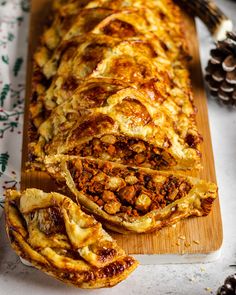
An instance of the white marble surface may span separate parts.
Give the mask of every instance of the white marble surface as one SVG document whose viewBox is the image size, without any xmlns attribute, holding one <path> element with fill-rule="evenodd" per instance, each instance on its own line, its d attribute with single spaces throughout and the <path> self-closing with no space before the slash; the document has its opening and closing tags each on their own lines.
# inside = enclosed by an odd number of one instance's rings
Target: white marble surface
<svg viewBox="0 0 236 295">
<path fill-rule="evenodd" d="M 217 288 L 223 281 L 226 276 L 236 272 L 236 268 L 229 265 L 236 265 L 236 110 L 232 111 L 226 109 L 218 106 L 213 100 L 209 99 L 209 113 L 217 176 L 219 186 L 224 232 L 224 239 L 221 258 L 216 262 L 207 264 L 185 265 L 168 265 L 140 266 L 126 281 L 111 289 L 94 291 L 78 290 L 64 285 L 36 270 L 22 265 L 16 255 L 10 249 L 9 244 L 6 239 L 4 232 L 3 219 L 0 223 L 0 295 L 27 295 L 31 293 L 35 295 L 90 294 L 106 295 L 107 294 L 120 295 L 143 294 L 147 295 L 156 294 L 167 294 L 194 295 L 215 294 Z M 203 67 L 205 67 L 209 54 L 209 50 L 212 45 L 209 35 L 203 25 L 198 23 L 198 27 L 201 45 L 201 51 Z M 218 0 L 217 3 L 236 21 L 236 1 Z"/>
</svg>

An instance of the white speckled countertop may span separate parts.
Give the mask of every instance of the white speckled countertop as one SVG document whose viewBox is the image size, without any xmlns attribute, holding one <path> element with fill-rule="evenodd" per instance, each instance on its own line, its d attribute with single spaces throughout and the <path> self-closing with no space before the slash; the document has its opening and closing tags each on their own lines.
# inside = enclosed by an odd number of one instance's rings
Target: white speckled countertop
<svg viewBox="0 0 236 295">
<path fill-rule="evenodd" d="M 0 295 L 27 295 L 32 293 L 35 295 L 60 295 L 89 294 L 104 295 L 108 294 L 119 295 L 143 294 L 147 295 L 156 294 L 176 294 L 187 295 L 215 294 L 218 286 L 222 284 L 226 276 L 236 272 L 236 267 L 231 265 L 236 265 L 236 110 L 232 111 L 226 109 L 219 106 L 213 100 L 209 99 L 209 112 L 211 129 L 217 176 L 219 188 L 224 231 L 224 240 L 222 250 L 221 258 L 214 263 L 190 265 L 168 265 L 140 266 L 126 281 L 111 289 L 91 291 L 80 290 L 70 287 L 68 287 L 36 270 L 22 265 L 17 257 L 11 249 L 5 237 L 3 220 L 1 220 L 0 225 Z M 198 22 L 198 28 L 201 47 L 202 64 L 204 68 L 208 59 L 210 47 L 212 46 L 208 33 L 203 25 Z M 216 1 L 231 18 L 236 22 L 236 1 L 220 0 Z"/>
</svg>

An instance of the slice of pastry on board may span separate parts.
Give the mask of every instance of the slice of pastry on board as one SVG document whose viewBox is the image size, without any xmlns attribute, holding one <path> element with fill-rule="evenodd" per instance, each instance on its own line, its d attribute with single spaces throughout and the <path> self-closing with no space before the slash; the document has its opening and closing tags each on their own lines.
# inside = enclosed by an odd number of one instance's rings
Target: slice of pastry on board
<svg viewBox="0 0 236 295">
<path fill-rule="evenodd" d="M 78 202 L 85 208 L 101 219 L 107 227 L 115 231 L 123 233 L 133 232 L 140 233 L 149 232 L 167 226 L 171 225 L 189 216 L 201 216 L 208 215 L 212 209 L 212 204 L 217 196 L 217 187 L 215 184 L 176 172 L 166 171 L 157 171 L 146 168 L 135 167 L 131 167 L 115 163 L 89 158 L 83 158 L 72 156 L 54 156 L 46 158 L 46 166 L 49 172 L 54 178 L 60 182 L 65 182 L 75 196 Z"/>
<path fill-rule="evenodd" d="M 37 268 L 62 281 L 83 288 L 95 288 L 110 287 L 115 285 L 123 280 L 137 267 L 138 263 L 134 258 L 125 254 L 108 233 L 103 230 L 102 225 L 93 218 L 82 211 L 79 205 L 74 203 L 71 199 L 63 195 L 56 193 L 46 193 L 37 189 L 28 189 L 22 192 L 7 190 L 6 195 L 5 211 L 6 217 L 6 229 L 12 246 L 17 254 Z"/>
</svg>

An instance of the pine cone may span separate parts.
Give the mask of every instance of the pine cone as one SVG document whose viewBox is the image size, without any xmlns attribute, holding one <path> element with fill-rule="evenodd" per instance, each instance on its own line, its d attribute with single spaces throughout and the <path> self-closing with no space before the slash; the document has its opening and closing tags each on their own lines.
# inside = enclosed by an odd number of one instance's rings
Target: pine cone
<svg viewBox="0 0 236 295">
<path fill-rule="evenodd" d="M 218 41 L 215 49 L 211 50 L 211 58 L 206 69 L 207 74 L 206 78 L 212 95 L 218 97 L 220 101 L 227 105 L 236 106 L 236 32 L 228 32 L 226 39 L 222 41 Z"/>
<path fill-rule="evenodd" d="M 227 277 L 224 283 L 224 285 L 219 288 L 217 292 L 217 295 L 236 295 L 236 272 L 235 274 Z"/>
</svg>

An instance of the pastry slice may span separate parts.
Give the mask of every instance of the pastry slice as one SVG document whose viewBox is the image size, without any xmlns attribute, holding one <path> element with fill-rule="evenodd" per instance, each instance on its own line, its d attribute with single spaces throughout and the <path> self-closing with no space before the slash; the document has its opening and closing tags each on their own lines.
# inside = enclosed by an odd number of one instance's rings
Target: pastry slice
<svg viewBox="0 0 236 295">
<path fill-rule="evenodd" d="M 62 281 L 82 288 L 94 288 L 111 287 L 123 280 L 137 267 L 138 263 L 133 257 L 127 256 L 124 252 L 108 234 L 103 230 L 102 225 L 93 218 L 82 211 L 79 205 L 74 203 L 71 199 L 63 195 L 56 193 L 46 193 L 37 189 L 28 189 L 22 192 L 8 190 L 6 193 L 6 202 L 5 206 L 6 220 L 6 229 L 12 246 L 16 253 L 29 262 L 37 268 Z"/>
<path fill-rule="evenodd" d="M 102 106 L 87 108 L 81 106 L 83 99 L 76 98 L 58 106 L 44 123 L 37 130 L 39 136 L 38 139 L 30 143 L 30 151 L 37 159 L 37 161 L 42 163 L 45 156 L 60 154 L 79 156 L 89 156 L 104 160 L 114 161 L 126 165 L 147 167 L 159 170 L 163 170 L 200 168 L 199 135 L 193 124 L 188 120 L 180 120 L 182 126 L 175 127 L 173 116 L 164 105 L 159 106 L 157 102 L 152 101 L 140 91 L 130 87 L 123 89 L 114 89 L 115 93 L 109 94 L 107 87 L 105 91 L 109 97 L 103 96 L 104 101 Z M 176 131 L 179 129 L 182 133 Z"/>
<path fill-rule="evenodd" d="M 83 158 L 72 156 L 52 156 L 45 159 L 47 170 L 54 178 L 60 182 L 65 182 L 76 197 L 78 202 L 84 207 L 102 220 L 107 227 L 115 231 L 123 233 L 133 232 L 140 233 L 149 232 L 167 226 L 171 225 L 189 216 L 201 216 L 208 215 L 211 210 L 213 202 L 217 196 L 217 187 L 215 184 L 174 172 L 157 171 L 145 168 L 136 168 L 90 158 Z"/>
</svg>

